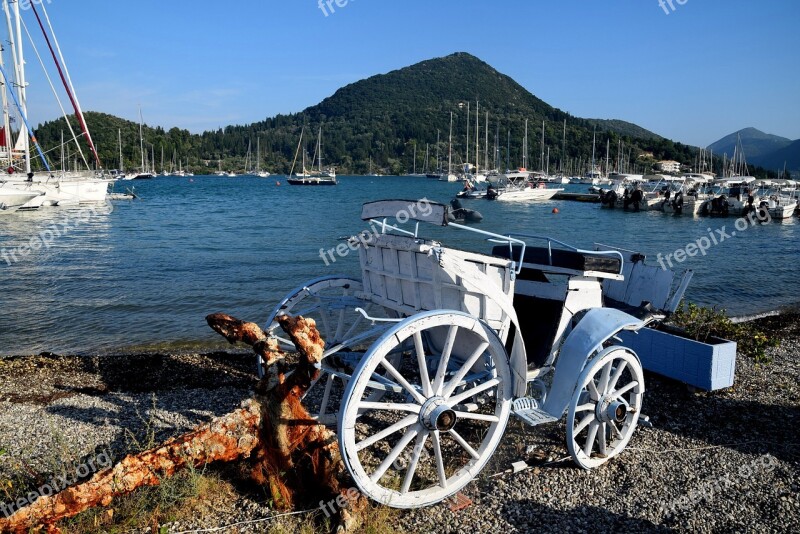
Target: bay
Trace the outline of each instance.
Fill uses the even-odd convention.
[[[282,177],[200,177],[166,178],[134,183],[141,200],[115,203],[112,209],[52,209],[0,217],[0,356],[48,352],[85,354],[130,349],[212,348],[223,345],[205,323],[205,315],[221,311],[262,324],[281,297],[298,285],[314,277],[337,274],[359,277],[356,253],[325,263],[320,254],[340,243],[339,239],[366,228],[359,218],[362,203],[374,200],[400,198],[448,202],[462,186],[416,177],[341,177],[339,187],[289,187]],[[795,269],[800,255],[799,220],[750,225],[738,232],[734,220],[602,210],[599,205],[576,202],[517,203],[464,200],[465,207],[479,210],[485,218],[478,228],[501,233],[514,232],[549,236],[585,249],[598,242],[643,252],[651,264],[700,239],[715,236],[719,244],[674,266],[696,272],[686,298],[701,305],[722,307],[732,314],[749,314],[798,304]],[[447,245],[487,252],[490,248],[478,235],[453,229],[422,226],[421,234],[442,240]],[[570,191],[583,192],[586,186],[567,186]]]

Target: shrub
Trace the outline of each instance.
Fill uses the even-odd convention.
[[[711,336],[737,342],[737,352],[752,358],[758,363],[768,363],[772,360],[766,355],[766,349],[780,345],[779,339],[770,337],[750,322],[740,323],[733,323],[727,315],[724,310],[717,310],[716,307],[710,308],[700,307],[694,304],[682,305],[671,317],[670,323],[685,330],[690,337],[701,342],[707,342]]]

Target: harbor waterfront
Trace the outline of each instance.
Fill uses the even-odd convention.
[[[0,218],[0,357],[46,352],[80,354],[125,350],[217,347],[219,342],[203,320],[207,314],[223,310],[243,318],[264,323],[271,309],[290,288],[318,276],[341,274],[359,277],[356,255],[326,254],[346,237],[366,228],[358,219],[363,202],[393,198],[418,199],[449,203],[462,185],[410,177],[339,177],[339,188],[288,188],[283,177],[260,178],[246,176],[233,179],[216,177],[166,178],[136,184],[140,201],[114,203],[114,209],[47,209]],[[462,204],[483,214],[481,229],[502,233],[510,231],[549,236],[581,248],[592,248],[595,242],[645,253],[650,264],[695,271],[686,299],[701,305],[721,307],[734,315],[753,314],[798,304],[793,268],[800,254],[798,218],[753,224],[736,219],[664,215],[658,212],[627,213],[621,210],[602,210],[598,204],[557,200],[535,203],[507,203],[468,199]],[[451,245],[487,252],[490,246],[478,236],[425,225],[421,232]],[[566,192],[583,193],[586,186],[567,185]]]

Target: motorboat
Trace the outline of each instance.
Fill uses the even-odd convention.
[[[498,190],[499,195],[497,197],[498,200],[511,201],[545,201],[550,200],[557,194],[563,191],[563,188],[547,188],[544,182],[515,182],[509,181],[508,185],[503,189]]]

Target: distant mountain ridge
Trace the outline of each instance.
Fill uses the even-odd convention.
[[[766,133],[755,128],[749,127],[733,133],[708,146],[715,154],[720,156],[727,155],[728,159],[732,157],[737,144],[737,140],[740,138],[745,157],[748,163],[776,171],[783,170],[785,162],[787,170],[794,172],[800,170],[800,140],[796,141],[779,136]]]
[[[291,167],[301,130],[305,128],[309,156],[313,154],[317,129],[323,128],[323,165],[336,165],[342,173],[366,173],[370,162],[387,174],[411,172],[415,145],[418,170],[423,170],[425,154],[428,146],[428,170],[434,170],[437,151],[446,165],[450,116],[453,111],[453,167],[475,161],[475,107],[479,106],[480,156],[488,152],[489,166],[494,166],[495,142],[500,154],[498,167],[523,165],[523,143],[526,121],[528,125],[528,157],[525,165],[533,170],[546,165],[546,152],[550,152],[550,170],[571,162],[579,173],[591,159],[593,132],[597,131],[597,158],[611,146],[610,160],[617,161],[617,147],[624,143],[626,158],[635,165],[641,153],[652,154],[655,159],[670,159],[689,164],[695,159],[696,149],[661,137],[634,124],[616,120],[586,119],[575,117],[541,100],[515,81],[474,56],[461,52],[371,77],[341,88],[318,104],[296,114],[280,115],[247,125],[231,126],[197,135],[179,129],[145,128],[145,146],[151,146],[150,159],[160,160],[163,148],[167,167],[173,156],[186,163],[196,172],[243,169],[248,148],[260,140],[263,167],[275,173],[287,173]],[[124,167],[128,169],[140,166],[138,126],[134,123],[99,113],[89,113],[87,121],[107,167],[119,166],[118,130],[122,130]],[[63,118],[40,126],[36,131],[40,142],[47,147],[57,146],[65,126]],[[487,110],[489,114],[489,146],[487,151],[485,131]],[[543,121],[545,126],[545,151],[540,148]],[[562,151],[563,128],[566,119],[566,152]],[[471,144],[465,142],[468,129]],[[467,107],[471,119],[467,125]]]

